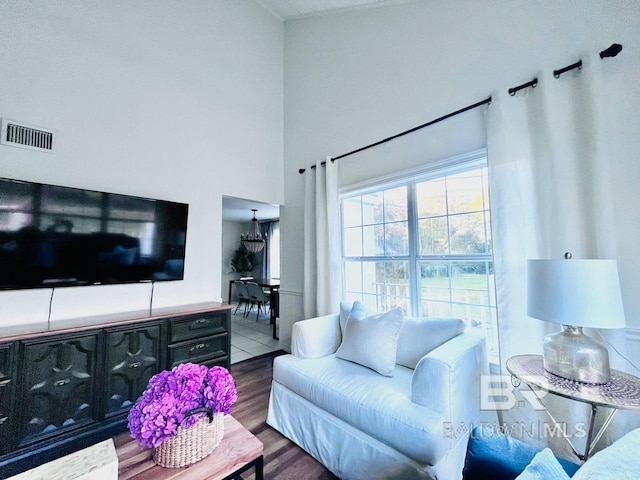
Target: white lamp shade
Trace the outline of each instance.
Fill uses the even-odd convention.
[[[571,259],[567,260],[528,260],[528,287],[527,314],[531,317],[546,321],[567,325],[596,328],[624,328],[626,324],[619,282],[617,264],[615,260],[582,260]]]

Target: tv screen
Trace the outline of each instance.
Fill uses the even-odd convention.
[[[18,289],[175,280],[183,280],[188,208],[187,204],[109,193],[0,178],[0,289]]]

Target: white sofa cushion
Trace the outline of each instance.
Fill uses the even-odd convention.
[[[640,427],[628,433],[608,447],[596,453],[585,462],[571,479],[580,480],[598,480],[602,479],[613,480],[620,480],[637,479],[640,471],[640,455],[638,455],[638,445],[640,445]]]
[[[570,478],[549,448],[545,448],[545,449],[537,453],[528,466],[516,478],[516,480],[570,480]]]
[[[321,358],[301,360],[292,355],[283,355],[274,360],[273,379],[315,405],[369,435],[414,459],[434,465],[446,452],[450,442],[443,439],[443,416],[411,401],[411,380],[413,371],[397,365],[393,377],[383,377],[371,370],[354,363],[341,360],[334,355]]]
[[[343,335],[342,343],[335,353],[337,357],[365,366],[385,376],[393,376],[396,362],[398,339],[403,322],[403,312],[401,308],[395,308],[383,313],[360,319],[356,313],[360,310],[360,303],[356,302],[348,318]]]
[[[403,324],[398,340],[396,363],[409,368],[414,369],[422,357],[464,331],[466,326],[464,320],[453,318],[427,318],[421,319],[406,317]]]

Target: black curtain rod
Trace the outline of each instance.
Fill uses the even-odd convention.
[[[600,58],[603,59],[609,57],[616,57],[622,50],[622,45],[615,43],[599,53]],[[581,69],[583,64],[581,59],[579,61],[563,68],[553,71],[554,78],[559,78],[562,74],[575,69]],[[535,88],[538,82],[538,78],[535,78],[531,81],[509,89],[508,91],[509,95],[513,96],[520,90],[530,87]]]
[[[358,153],[362,151],[382,144],[429,126],[483,105],[491,103],[491,97],[488,98],[445,115],[424,124],[415,127],[371,144],[343,154],[331,158],[331,162]],[[307,170],[305,169],[299,169],[299,173],[302,174]],[[326,161],[320,163],[321,167],[326,165]],[[317,165],[313,165],[309,168],[315,169]]]
[[[582,60],[579,61],[566,67],[556,70],[552,71],[555,78],[559,78],[562,74],[572,70],[577,69],[581,70],[582,66]]]
[[[390,141],[413,132],[432,125],[452,117],[483,105],[491,103],[491,96],[486,99],[458,110],[421,125],[371,144],[338,156],[330,158],[331,162],[354,154]],[[622,50],[622,45],[615,43],[599,53],[601,59],[617,56]],[[513,96],[519,91],[528,87],[535,88],[538,82],[537,77],[529,82],[523,84],[509,89],[508,91],[509,95]],[[577,68],[582,69],[582,60],[563,68],[554,71],[553,73],[555,78],[559,78],[562,74]],[[302,174],[307,170],[301,167],[298,174]],[[324,167],[327,161],[324,161],[319,164]],[[317,165],[313,165],[309,168],[315,169]]]
[[[534,88],[537,86],[538,81],[537,77],[531,81],[515,87],[509,89],[508,92],[510,96],[514,96],[517,92],[521,90],[529,87]]]

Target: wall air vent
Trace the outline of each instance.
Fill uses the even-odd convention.
[[[55,143],[54,140],[55,131],[25,124],[6,119],[2,119],[1,124],[1,129],[0,144],[4,145],[8,145],[46,152],[53,152]]]

